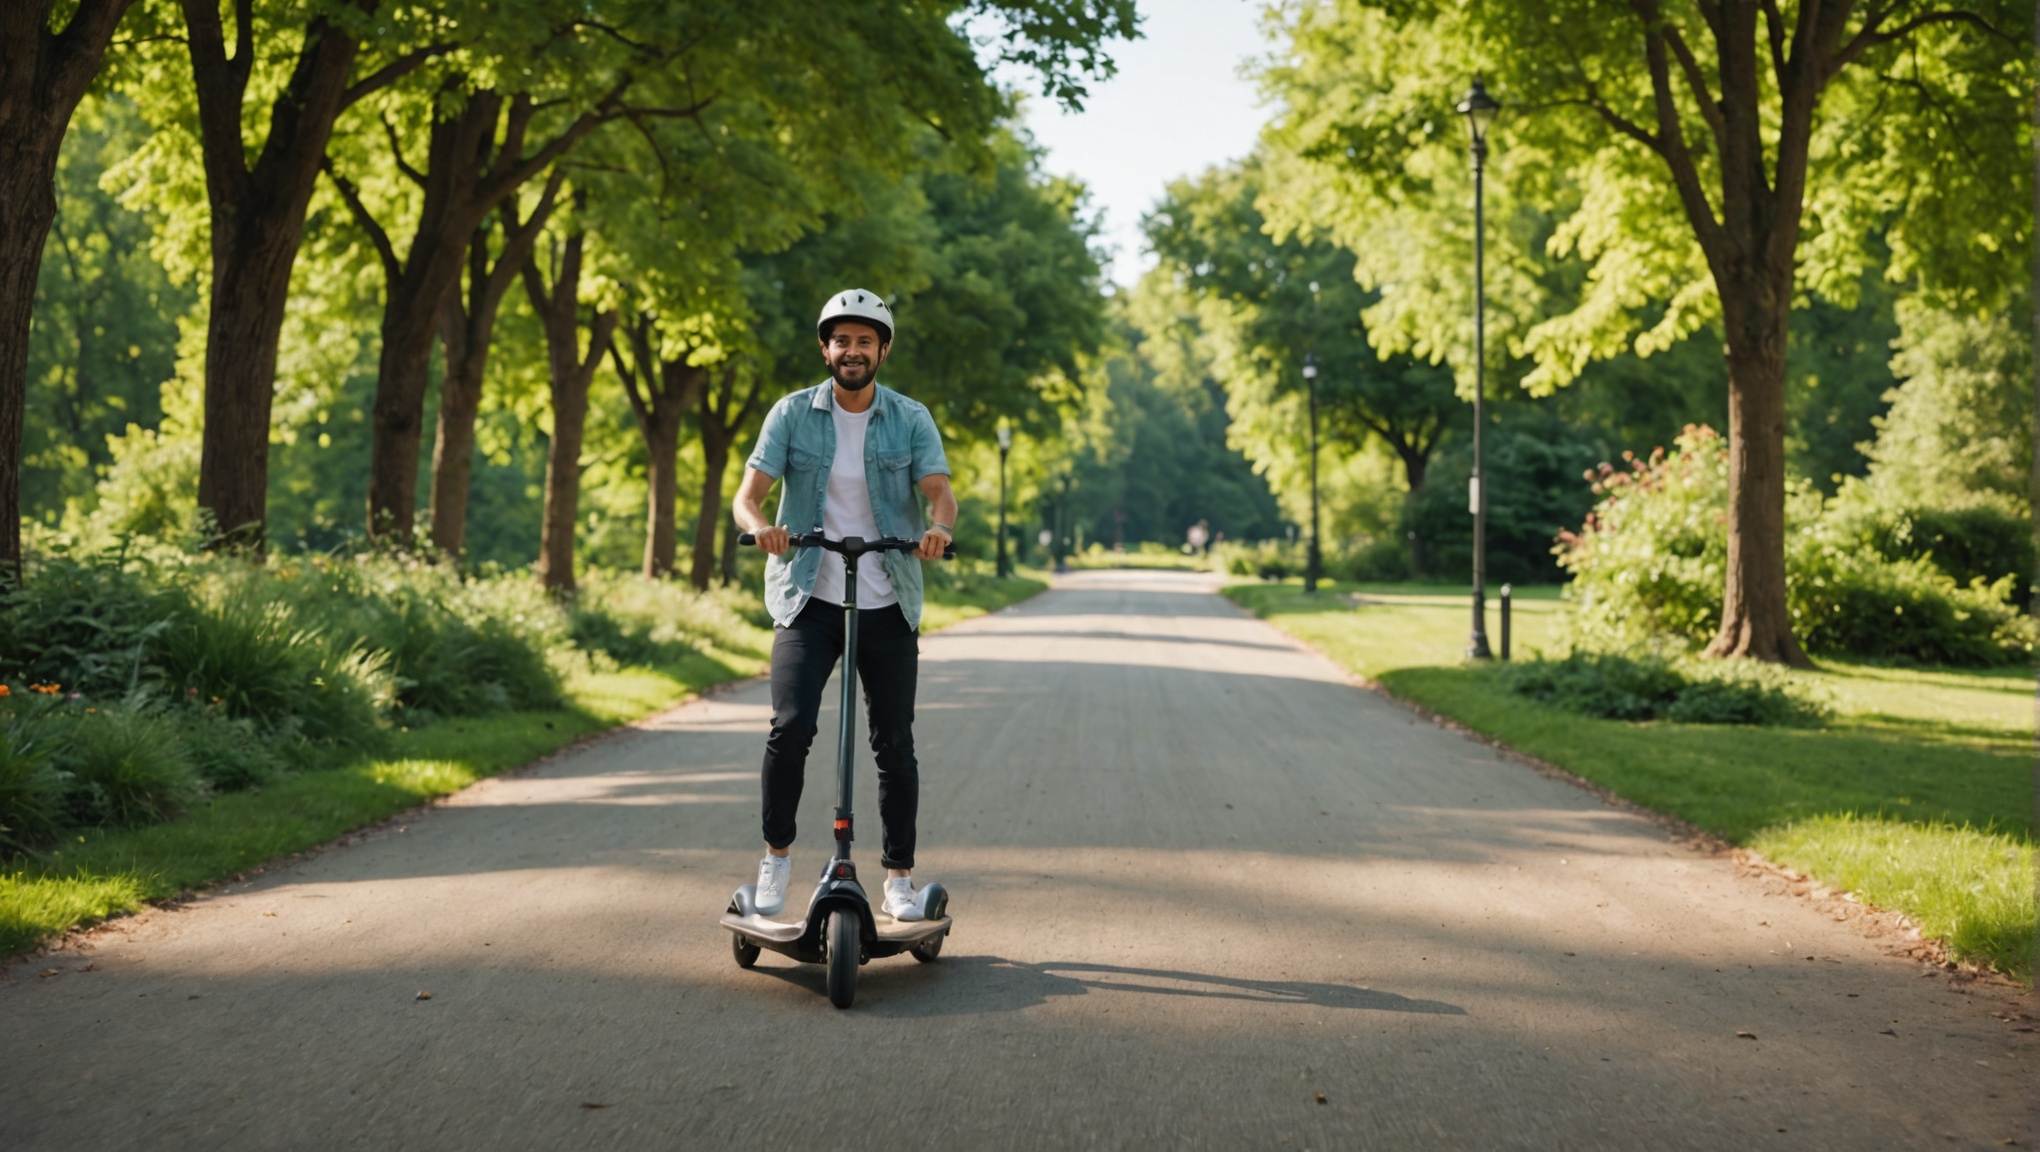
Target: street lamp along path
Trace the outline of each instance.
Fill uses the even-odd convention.
[[[1474,180],[1475,248],[1475,369],[1473,463],[1469,492],[1469,509],[1474,518],[1473,547],[1472,629],[1467,655],[1474,660],[1492,658],[1485,626],[1485,521],[1488,501],[1483,469],[1484,393],[1484,166],[1487,153],[1487,133],[1501,107],[1487,92],[1480,76],[1475,77],[1469,92],[1456,109],[1467,118],[1470,130]]]
[[[997,440],[1000,456],[999,487],[999,507],[995,574],[1002,579],[1012,574],[1007,555],[1008,540],[1007,509],[1007,461],[1013,438],[1012,428],[1002,422],[997,431]]]

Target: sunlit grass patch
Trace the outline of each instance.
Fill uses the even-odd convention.
[[[1763,831],[1749,839],[1749,846],[1775,862],[1797,869],[1878,906],[1903,909],[1926,935],[1944,939],[1958,957],[1978,961],[2028,979],[2036,934],[2036,861],[2033,843],[2007,834],[1942,823],[1917,824],[1857,815],[1826,815]]]
[[[38,876],[18,873],[0,875],[0,957],[10,955],[78,924],[95,922],[139,907],[148,899],[146,883],[138,876],[123,874],[104,876]]]

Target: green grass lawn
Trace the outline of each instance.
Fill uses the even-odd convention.
[[[738,650],[697,652],[667,666],[580,674],[569,681],[566,706],[556,711],[507,713],[455,719],[390,734],[387,749],[339,767],[308,771],[276,779],[253,791],[218,796],[175,821],[137,829],[103,829],[82,834],[34,859],[0,865],[0,958],[13,955],[65,931],[187,892],[288,854],[305,850],[559,749],[577,739],[661,710],[704,688],[764,671],[770,635],[758,629]],[[929,594],[923,627],[930,631],[1006,606],[1046,588],[1039,579],[967,576]]]
[[[1035,595],[1047,588],[1045,581],[1021,568],[1022,574],[1001,579],[987,574],[969,574],[956,577],[948,586],[928,588],[923,610],[923,632],[931,632],[994,611]]]
[[[1308,598],[1297,584],[1234,584],[1225,590],[1234,600],[1387,690],[1661,812],[1668,813],[1875,904],[1903,911],[1960,957],[2029,979],[2036,936],[2033,759],[2034,687],[2028,672],[1900,669],[1827,661],[1800,679],[1834,709],[1831,721],[1818,728],[1769,728],[1624,722],[1586,718],[1507,692],[1493,669],[1462,660],[1472,620],[1467,595],[1428,585],[1336,585]],[[1516,589],[1513,638],[1519,659],[1551,643],[1559,602],[1556,588]],[[1490,616],[1489,639],[1498,641],[1498,622]]]

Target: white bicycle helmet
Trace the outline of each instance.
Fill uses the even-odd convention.
[[[868,290],[848,289],[833,296],[825,305],[817,324],[818,337],[826,341],[834,324],[841,321],[850,320],[868,324],[878,329],[882,343],[889,343],[893,338],[895,321],[891,309],[879,295]]]

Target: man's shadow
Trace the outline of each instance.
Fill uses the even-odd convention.
[[[925,965],[878,961],[860,970],[855,1011],[883,1017],[918,1018],[1017,1011],[1041,1005],[1054,998],[1112,992],[1206,1000],[1227,1000],[1278,1006],[1297,1005],[1323,1008],[1462,1016],[1467,1012],[1459,1006],[1355,986],[1304,981],[1258,980],[1161,969],[1078,962],[1025,963],[992,956],[960,956]],[[819,965],[758,967],[754,971],[823,993],[825,976]]]

